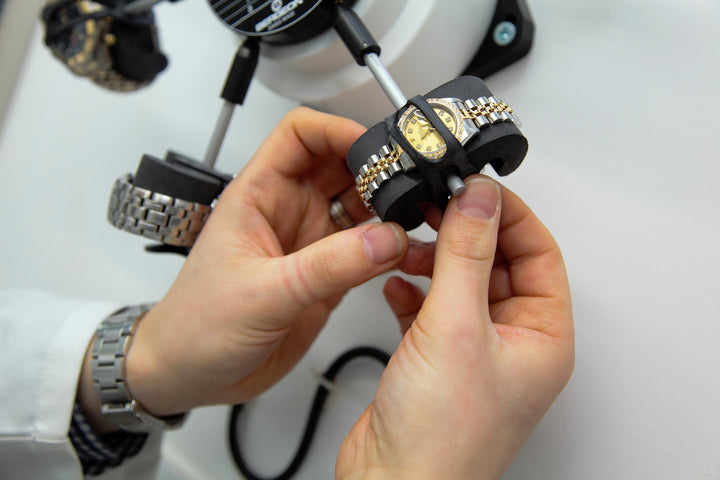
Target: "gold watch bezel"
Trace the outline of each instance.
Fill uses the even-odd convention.
[[[431,151],[425,151],[417,150],[405,133],[405,127],[418,113],[422,116],[422,112],[415,106],[410,106],[402,115],[398,121],[397,125],[404,137],[417,152],[423,156],[430,159],[438,159],[445,155],[448,147],[443,140],[443,146]],[[465,128],[463,117],[460,111],[452,102],[439,98],[430,98],[425,101],[437,111],[437,107],[448,112],[453,118],[455,128],[450,130],[457,139],[463,138]]]

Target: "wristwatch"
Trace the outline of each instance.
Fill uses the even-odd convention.
[[[458,98],[430,98],[426,100],[443,123],[463,147],[484,128],[499,122],[512,122],[519,126],[519,120],[509,105],[493,96],[484,97],[472,98],[464,101]],[[413,170],[416,166],[410,155],[391,137],[388,144],[381,147],[377,153],[370,156],[366,163],[362,165],[356,178],[356,188],[366,207],[372,212],[371,201],[374,193],[387,181],[395,175]],[[402,113],[397,122],[397,126],[402,135],[418,154],[430,159],[439,159],[447,152],[447,145],[439,132],[416,106],[411,106]]]
[[[117,179],[113,187],[107,213],[107,219],[115,227],[169,245],[180,247],[192,247],[209,216],[212,210],[212,206],[196,202],[192,202],[156,192],[133,185],[133,176],[128,174]]]
[[[41,15],[46,31],[45,42],[55,56],[75,74],[89,79],[104,88],[116,91],[133,91],[148,85],[167,64],[167,59],[160,53],[154,18],[150,10],[127,15],[123,10],[127,2],[120,0],[45,0]]]
[[[47,31],[46,42],[55,56],[77,75],[89,78],[99,85],[112,90],[123,91],[130,91],[138,89],[150,82],[133,80],[125,77],[113,69],[113,59],[110,48],[118,41],[112,31],[112,20],[110,16],[102,17],[94,16],[107,9],[106,5],[90,0],[78,0],[71,2],[60,0],[46,0],[42,15]]]
[[[186,413],[162,418],[151,415],[132,397],[125,380],[125,360],[138,322],[146,312],[150,310],[152,303],[124,308],[104,319],[98,327],[92,349],[91,373],[93,384],[101,402],[101,412],[108,421],[122,430],[137,432],[147,432],[155,430],[166,430],[179,428],[185,420]]]

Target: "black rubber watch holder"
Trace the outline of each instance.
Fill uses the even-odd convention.
[[[419,205],[427,203],[436,203],[442,210],[446,207],[450,194],[445,184],[446,177],[450,174],[460,175],[461,179],[478,172],[489,163],[500,176],[508,175],[519,167],[527,152],[528,142],[514,123],[509,121],[495,123],[485,127],[463,146],[455,139],[426,102],[416,97],[394,115],[372,127],[354,143],[348,154],[347,165],[356,176],[364,163],[384,145],[388,145],[391,137],[410,155],[417,167],[408,172],[396,174],[373,192],[371,204],[381,220],[396,222],[409,231],[421,225],[425,219]],[[409,105],[416,105],[444,138],[448,146],[447,153],[440,159],[430,160],[422,156],[409,145],[397,128],[397,120]],[[454,98],[467,99],[493,96],[491,92],[482,80],[473,76],[461,76],[425,94],[420,98]]]
[[[165,161],[145,153],[142,157],[133,180],[133,185],[145,189],[195,203],[210,205],[219,195],[232,178],[231,176],[208,168],[199,162],[173,151],[169,151],[166,155]]]

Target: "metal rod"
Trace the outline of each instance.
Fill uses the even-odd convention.
[[[400,109],[407,103],[407,99],[376,53],[368,53],[364,58],[366,64],[396,109]],[[446,178],[446,185],[453,196],[458,196],[465,192],[466,186],[461,178],[456,175],[452,174]]]
[[[217,159],[220,149],[226,134],[235,108],[235,104],[231,102],[225,101],[222,108],[216,124],[216,126],[207,149],[202,163],[209,168],[213,168]]]
[[[452,174],[446,178],[446,184],[453,196],[458,196],[464,193],[467,188],[462,179],[456,175]]]
[[[406,104],[407,99],[376,53],[368,53],[364,58],[366,64],[396,109],[402,108]]]
[[[127,14],[134,14],[143,12],[152,8],[156,4],[166,0],[136,0],[124,7],[123,12]]]

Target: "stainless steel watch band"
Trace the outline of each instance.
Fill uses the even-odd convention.
[[[93,384],[101,402],[101,412],[105,418],[120,429],[137,432],[145,432],[160,429],[164,430],[177,428],[181,426],[186,416],[185,414],[160,419],[150,414],[132,397],[125,380],[125,359],[138,321],[153,305],[146,304],[122,309],[103,320],[97,330],[91,353],[92,359],[91,373]]]
[[[192,247],[198,235],[202,229],[212,210],[212,206],[180,199],[134,186],[132,175],[128,174],[117,179],[113,187],[107,213],[107,219],[114,227],[169,245],[181,247]]]
[[[415,168],[415,164],[407,153],[398,145],[390,139],[390,145],[384,145],[377,153],[370,156],[366,163],[361,167],[356,179],[356,188],[367,209],[373,211],[371,202],[374,192],[395,175],[409,171]],[[500,122],[510,121],[519,125],[519,119],[510,106],[503,101],[491,96],[465,100],[449,99],[458,112],[459,116],[465,123],[466,127],[472,128],[476,134],[481,129]],[[432,102],[433,98],[427,101]]]

